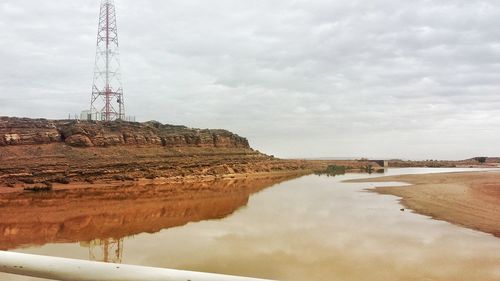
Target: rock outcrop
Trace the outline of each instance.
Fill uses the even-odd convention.
[[[43,144],[61,141],[61,136],[55,122],[50,121],[43,119],[14,118],[4,117],[0,117],[0,146],[11,145],[24,145]]]
[[[184,126],[165,125],[154,121],[143,123],[123,122],[119,121],[111,122],[82,121],[74,120],[55,120],[0,117],[0,146],[13,145],[30,145],[56,143],[60,142],[75,147],[100,147],[136,145],[148,145],[170,147],[212,147],[235,148],[250,148],[248,141],[244,138],[225,130],[191,129]]]
[[[54,120],[0,117],[0,188],[9,187],[13,190],[37,191],[50,189],[53,185],[72,183],[104,183],[145,179],[151,180],[156,179],[193,180],[218,179],[225,176],[246,175],[258,173],[297,172],[307,173],[325,168],[331,164],[360,168],[368,163],[353,161],[329,161],[283,160],[253,150],[246,139],[225,130],[193,129],[182,126],[164,125],[154,121],[139,123],[117,121],[113,122],[93,122],[70,120]]]

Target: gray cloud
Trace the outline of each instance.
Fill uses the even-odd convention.
[[[284,157],[351,156],[458,159],[478,155],[499,155],[500,93],[500,49],[500,5],[495,1],[420,0],[408,2],[386,0],[346,1],[275,1],[271,0],[241,1],[229,0],[201,1],[146,1],[116,0],[120,35],[123,82],[128,113],[143,121],[151,119],[197,127],[226,128],[248,137],[255,148]],[[87,108],[90,96],[99,0],[62,1],[4,0],[0,5],[0,115],[60,118]]]

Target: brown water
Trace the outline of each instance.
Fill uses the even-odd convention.
[[[173,192],[179,187],[149,187],[155,190],[125,189],[127,196],[106,194],[94,195],[93,201],[100,197],[99,204],[87,205],[86,196],[74,194],[60,202],[39,198],[25,203],[45,210],[49,215],[38,224],[28,222],[33,214],[22,216],[16,221],[5,222],[0,214],[0,224],[4,234],[0,240],[0,247],[21,252],[86,259],[121,261],[125,263],[241,275],[284,280],[500,280],[500,239],[487,234],[463,228],[406,211],[402,213],[396,197],[364,192],[365,188],[374,187],[372,183],[341,183],[346,179],[368,177],[362,174],[334,177],[309,176],[285,181],[290,178],[221,182],[212,187],[186,186],[182,192]],[[456,169],[393,169],[387,175],[414,173],[457,171]],[[37,279],[0,274],[0,280],[41,280]],[[15,211],[13,205],[4,201],[0,207],[0,213]],[[73,209],[63,221],[58,217],[69,208]],[[30,240],[40,246],[27,246]],[[53,204],[66,202],[56,209]]]

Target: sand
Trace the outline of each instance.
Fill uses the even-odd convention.
[[[371,190],[378,193],[394,195],[400,197],[400,202],[407,208],[421,214],[426,215],[438,220],[443,220],[458,225],[492,234],[500,238],[500,172],[466,172],[464,173],[446,173],[415,175],[405,175],[365,179],[360,182],[403,182],[411,184],[411,186],[389,187],[378,187]]]

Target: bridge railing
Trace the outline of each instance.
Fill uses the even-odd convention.
[[[53,280],[70,281],[264,281],[267,279],[261,279],[217,274],[149,267],[89,261],[36,255],[0,251],[0,272],[28,276]]]

